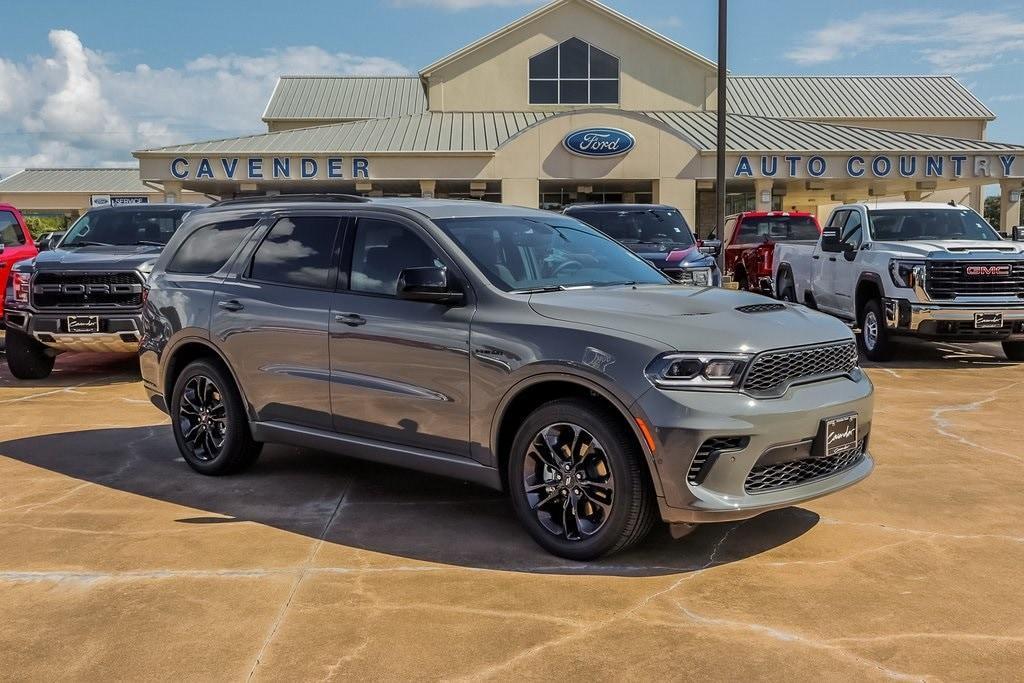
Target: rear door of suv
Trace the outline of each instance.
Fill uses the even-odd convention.
[[[331,386],[335,428],[342,433],[451,454],[469,455],[469,336],[473,305],[453,306],[397,298],[397,281],[402,268],[446,265],[452,273],[456,267],[421,226],[398,215],[365,212],[358,215],[348,233],[342,260],[343,265],[331,317]]]
[[[244,393],[260,420],[331,430],[333,421],[331,409],[329,332],[340,251],[347,222],[342,216],[311,212],[293,212],[275,216],[235,277],[225,278],[217,291],[210,330],[238,376]]]

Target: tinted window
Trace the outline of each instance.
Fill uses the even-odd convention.
[[[358,292],[393,295],[397,294],[397,284],[401,271],[406,268],[444,265],[422,238],[403,225],[391,221],[375,219],[360,219],[357,224],[352,257],[350,289]]]
[[[636,209],[629,208],[620,210],[575,210],[570,212],[572,216],[597,228],[609,236],[626,244],[649,243],[670,243],[676,245],[690,246],[694,244],[694,239],[688,225],[679,211],[672,209],[651,208],[645,209],[640,208]]]
[[[24,245],[26,241],[22,230],[14,215],[8,211],[0,211],[0,244],[7,246]]]
[[[252,220],[219,223],[205,226],[197,230],[186,239],[168,265],[166,270],[173,273],[196,274],[211,274],[221,269],[247,234],[249,229],[256,223]]]
[[[560,78],[587,78],[589,74],[588,58],[589,54],[588,44],[576,38],[572,38],[559,46],[560,56]]]
[[[72,225],[60,247],[64,248],[95,245],[107,246],[114,245],[149,245],[160,246],[166,244],[190,209],[182,208],[170,210],[141,209],[135,210],[104,210],[87,212]]]
[[[558,76],[558,47],[556,46],[531,58],[529,64],[529,73],[531,79],[556,79]]]
[[[972,240],[995,241],[1001,239],[994,229],[989,226],[981,216],[971,209],[889,209],[868,211],[873,239],[883,241],[944,240]]]
[[[833,212],[827,225],[828,227],[841,228],[844,226],[850,211],[848,210],[841,210]]]
[[[862,226],[862,219],[859,211],[851,211],[841,235],[841,242],[854,245],[859,247],[862,242],[863,235]]]
[[[279,219],[254,254],[250,275],[251,279],[323,289],[334,288],[331,279],[335,248],[340,222],[337,217],[323,216],[298,216]]]
[[[436,221],[454,240],[495,286],[505,291],[513,291],[556,286],[607,286],[630,283],[647,284],[668,284],[667,278],[647,262],[591,227],[567,217],[507,216],[503,217],[454,218]]]
[[[816,222],[811,217],[789,216],[767,216],[761,217],[749,216],[743,218],[737,238],[737,243],[753,243],[762,242],[767,238],[776,242],[804,240],[815,241],[820,237]]]
[[[529,80],[529,100],[531,104],[616,104],[619,100],[619,59],[577,38],[572,38],[560,44],[536,55],[529,60],[528,74]]]

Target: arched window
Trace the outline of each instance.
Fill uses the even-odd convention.
[[[577,38],[572,38],[532,57],[529,62],[529,104],[619,104],[619,59]]]

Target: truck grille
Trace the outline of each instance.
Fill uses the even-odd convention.
[[[865,440],[861,440],[857,445],[845,451],[829,457],[809,458],[787,462],[755,466],[747,476],[744,487],[745,491],[749,494],[763,493],[806,483],[844,471],[856,465],[864,458]]]
[[[957,261],[943,262],[927,262],[925,287],[928,294],[932,299],[950,299],[963,296],[1024,297],[1024,263],[1016,263],[1004,261]]]
[[[740,387],[749,394],[760,397],[781,396],[793,384],[846,375],[852,372],[858,365],[858,354],[855,341],[844,342],[761,353],[755,357]]]
[[[32,304],[39,309],[64,309],[109,308],[128,309],[141,307],[143,283],[136,272],[123,272],[93,273],[38,273],[32,281]]]

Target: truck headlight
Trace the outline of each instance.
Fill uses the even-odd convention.
[[[648,378],[654,385],[664,388],[697,389],[734,389],[738,387],[751,357],[747,354],[688,353],[670,352],[655,359],[645,371]]]
[[[14,300],[20,303],[28,304],[29,300],[30,278],[28,274],[17,272],[12,272],[11,277]]]
[[[923,284],[924,270],[924,263],[920,261],[912,261],[895,259],[890,262],[890,273],[892,281],[897,287],[906,288],[913,288],[920,284]]]
[[[710,286],[711,282],[711,268],[694,268],[692,269],[686,269],[682,270],[679,276],[679,280],[683,283],[703,287]]]

